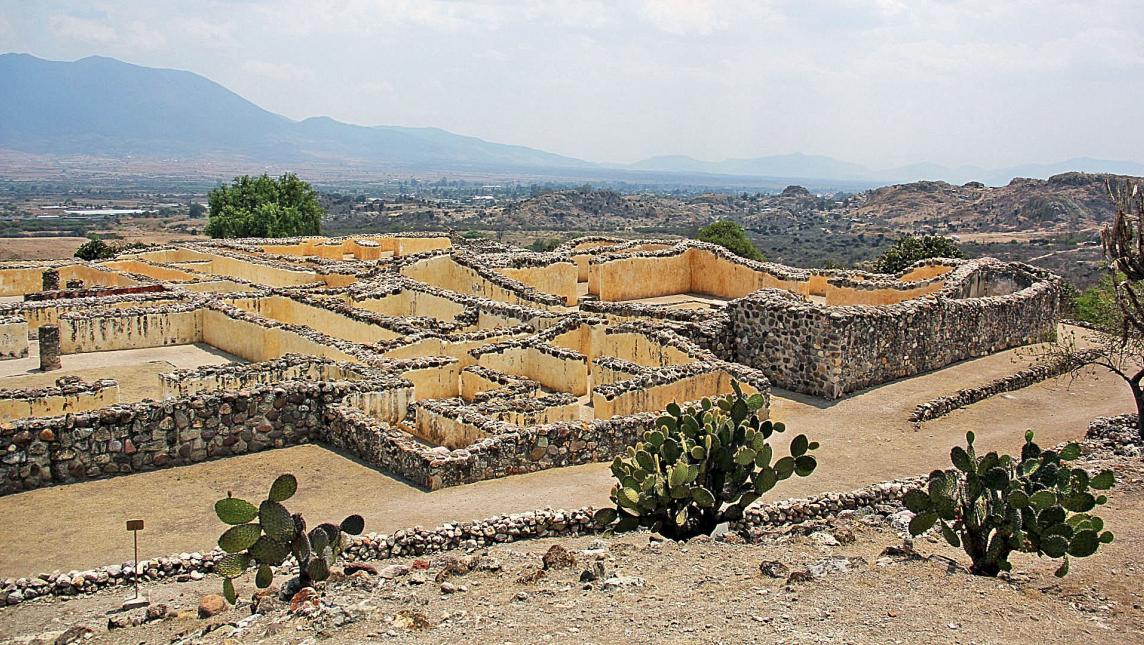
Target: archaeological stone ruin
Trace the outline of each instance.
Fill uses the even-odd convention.
[[[28,366],[13,373],[59,373],[53,384],[0,391],[0,494],[180,465],[311,442],[337,448],[380,470],[430,490],[526,472],[611,459],[642,436],[669,402],[694,401],[730,392],[732,380],[768,399],[772,386],[826,399],[1050,337],[1058,320],[1059,283],[1053,275],[1028,265],[991,260],[924,260],[898,275],[792,267],[742,259],[716,246],[693,241],[580,238],[547,253],[523,252],[492,243],[470,243],[440,234],[190,242],[142,249],[97,262],[75,260],[0,264],[0,361]],[[96,380],[69,375],[68,362],[84,354],[183,347],[207,348],[220,362],[174,369],[127,388],[112,365]]]

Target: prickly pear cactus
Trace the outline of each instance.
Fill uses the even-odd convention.
[[[307,533],[305,521],[300,514],[291,514],[282,503],[292,497],[297,490],[297,480],[293,475],[283,474],[274,481],[266,499],[257,506],[229,495],[215,503],[215,512],[221,521],[231,526],[219,537],[218,544],[227,554],[216,564],[216,570],[223,578],[223,595],[232,605],[237,599],[233,581],[252,568],[256,569],[255,583],[258,588],[266,588],[272,584],[274,572],[272,567],[280,566],[292,557],[299,567],[299,577],[303,587],[325,579],[350,539],[347,535],[358,535],[364,530],[364,519],[359,515],[350,515],[338,525],[322,524]]]
[[[643,439],[612,463],[611,470],[617,481],[610,494],[615,507],[601,509],[595,516],[596,523],[622,532],[643,526],[676,540],[712,532],[719,523],[742,518],[745,508],[781,481],[794,475],[809,476],[818,464],[810,453],[819,445],[798,434],[790,443],[790,455],[774,460],[769,438],[786,430],[784,424],[760,419],[757,413],[766,402],[760,393],[745,397],[738,383],[732,381],[734,394],[713,400],[707,398],[684,409],[673,402]]]
[[[1063,559],[1055,575],[1062,577],[1068,573],[1070,556],[1075,558],[1091,556],[1103,544],[1113,542],[1113,534],[1105,530],[1103,520],[1089,512],[1107,501],[1107,497],[1090,492],[1110,489],[1114,483],[1114,473],[1108,469],[1092,477],[1085,469],[1069,467],[1065,462],[1079,458],[1081,448],[1075,443],[1067,444],[1061,451],[1043,450],[1033,442],[1033,432],[1027,432],[1020,460],[993,452],[977,458],[973,445],[974,433],[968,432],[966,449],[955,445],[950,454],[954,469],[933,471],[925,488],[911,491],[904,497],[904,504],[916,514],[909,527],[911,534],[918,535],[937,525],[945,539],[956,548],[963,548],[972,561],[971,571],[979,575],[996,576],[999,572],[1012,570],[1009,555],[1015,551]]]

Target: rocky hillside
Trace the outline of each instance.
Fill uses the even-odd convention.
[[[1111,218],[1112,208],[1105,182],[1123,179],[1112,175],[1077,173],[1065,173],[1045,180],[1016,178],[1006,186],[991,188],[975,182],[956,187],[943,182],[924,181],[884,187],[856,195],[845,201],[850,215],[863,220],[880,222],[904,230],[919,228],[955,231],[991,232],[1006,231],[1074,231],[1094,229]]]

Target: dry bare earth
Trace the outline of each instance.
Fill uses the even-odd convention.
[[[43,260],[72,258],[77,249],[89,240],[82,237],[28,237],[26,238],[6,238],[0,239],[0,260]]]
[[[1102,514],[1118,538],[1093,557],[1073,562],[1072,573],[1062,581],[1053,576],[1054,562],[1024,555],[1014,557],[1015,575],[1004,579],[979,578],[949,567],[942,556],[964,562],[964,556],[933,537],[915,541],[918,557],[884,556],[884,548],[903,544],[897,507],[884,507],[765,533],[755,545],[698,538],[688,543],[655,542],[645,533],[602,539],[590,536],[506,544],[472,554],[478,566],[471,573],[442,574],[446,562],[467,555],[455,553],[430,557],[427,571],[399,572],[391,579],[362,572],[326,583],[320,612],[308,617],[292,615],[281,601],[264,602],[255,618],[247,601],[207,621],[193,616],[201,594],[216,592],[219,582],[213,575],[199,582],[152,584],[146,590],[154,603],[166,605],[180,616],[104,633],[108,619],[142,619],[143,612],[115,613],[125,591],[107,592],[68,601],[36,601],[0,611],[0,638],[52,637],[73,625],[89,625],[105,642],[243,642],[292,643],[309,638],[335,643],[384,642],[585,643],[690,642],[1010,643],[1141,642],[1144,632],[1140,578],[1144,566],[1144,463],[1139,456],[1114,456],[1104,451],[1085,467],[1114,467],[1120,480]],[[847,570],[800,583],[761,574],[760,562],[777,561],[794,571],[820,561],[846,562]],[[555,544],[572,551],[578,563],[542,572],[541,556]],[[613,582],[581,582],[582,571],[595,568],[598,559]],[[392,564],[415,565],[411,559],[375,563],[380,570]],[[249,598],[253,582],[244,579],[239,592]]]

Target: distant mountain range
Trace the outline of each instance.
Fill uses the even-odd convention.
[[[990,185],[1005,185],[1015,177],[1038,178],[1044,179],[1057,174],[1072,171],[1121,174],[1140,176],[1144,175],[1144,163],[1083,158],[1075,158],[1052,164],[1030,164],[997,169],[990,169],[974,166],[947,167],[937,164],[923,163],[878,170],[828,157],[796,153],[744,159],[730,159],[712,162],[699,160],[683,155],[660,156],[643,160],[627,167],[650,171],[701,173],[749,176],[818,178],[880,184],[909,182],[923,180],[941,180],[956,184],[977,181]]]
[[[409,171],[539,172],[550,176],[727,185],[749,184],[746,178],[824,186],[834,183],[848,187],[930,179],[962,183],[973,180],[1000,186],[1016,176],[1043,178],[1070,170],[1144,175],[1144,164],[1076,158],[1061,163],[990,170],[973,167],[948,168],[930,163],[889,169],[873,169],[824,156],[792,154],[710,162],[683,156],[661,156],[626,165],[595,163],[521,146],[494,143],[433,128],[350,125],[324,116],[295,121],[265,110],[213,81],[191,72],[137,66],[106,57],[91,57],[72,62],[49,61],[25,54],[1,54],[0,84],[5,96],[0,102],[0,148],[42,155],[125,156],[186,160],[201,158],[243,160],[300,167],[351,165]]]

